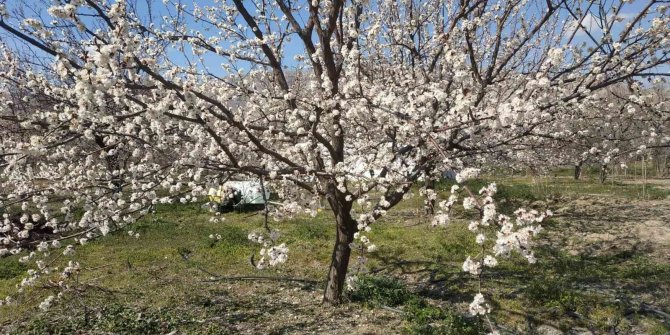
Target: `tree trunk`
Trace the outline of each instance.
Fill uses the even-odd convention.
[[[335,305],[341,303],[344,286],[351,254],[351,250],[350,245],[353,241],[353,236],[357,229],[357,223],[351,216],[351,211],[352,203],[346,200],[346,195],[338,191],[334,185],[329,185],[328,200],[336,220],[336,239],[331,258],[331,263],[328,275],[327,282],[323,297],[323,302],[329,304]]]
[[[435,201],[434,199],[426,198],[425,203],[425,214],[428,215],[434,215]],[[435,189],[435,180],[433,179],[427,174],[426,177],[425,185],[426,191],[430,191],[428,190],[434,191]]]
[[[606,164],[603,164],[601,168],[600,175],[600,183],[604,183],[606,180],[608,172],[608,169]]]
[[[581,176],[582,170],[582,164],[580,161],[580,163],[575,165],[574,174],[574,178],[575,180],[579,180]]]

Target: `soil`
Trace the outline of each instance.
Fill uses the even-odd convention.
[[[247,282],[225,284],[225,291],[231,295],[219,302],[230,307],[232,314],[227,313],[225,323],[233,334],[257,334],[261,333],[274,334],[402,334],[402,316],[397,312],[379,308],[375,309],[363,308],[357,304],[344,304],[340,306],[324,306],[321,302],[322,294],[320,290],[304,289],[293,284],[261,283],[251,285]],[[214,322],[220,320],[208,320]]]
[[[670,263],[670,199],[662,200],[630,200],[608,197],[589,198],[583,197],[572,201],[566,206],[558,208],[555,220],[560,224],[560,229],[555,231],[547,242],[555,246],[560,245],[572,255],[593,256],[601,256],[627,252],[633,253],[638,251],[662,263]]]

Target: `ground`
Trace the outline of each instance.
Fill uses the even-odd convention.
[[[426,334],[477,334],[486,331],[481,321],[465,313],[475,291],[475,281],[460,270],[463,260],[477,248],[467,227],[467,214],[456,211],[456,217],[447,228],[430,228],[430,219],[422,214],[420,197],[407,200],[374,226],[370,237],[379,247],[369,261],[367,274],[361,275],[357,290],[347,293],[348,302],[338,307],[323,306],[320,301],[334,233],[329,213],[323,211],[315,219],[307,216],[272,224],[290,248],[289,261],[279,269],[258,271],[250,266],[248,257],[258,250],[246,239],[249,232],[260,227],[261,217],[252,213],[229,213],[223,223],[209,222],[210,214],[198,204],[163,206],[132,228],[140,233],[139,239],[122,232],[92,242],[78,250],[76,257],[83,267],[75,292],[68,293],[50,310],[44,313],[36,307],[43,298],[58,291],[48,287],[37,287],[16,296],[14,287],[27,269],[13,257],[0,259],[0,297],[10,293],[18,300],[10,306],[0,307],[1,334],[258,334],[382,334],[403,333]],[[604,185],[592,180],[573,181],[560,175],[540,178],[487,177],[498,181],[500,208],[507,212],[519,206],[553,210],[556,214],[546,225],[536,250],[539,262],[531,267],[518,257],[504,262],[485,278],[485,294],[492,299],[494,321],[503,333],[568,334],[666,334],[670,331],[670,192],[666,181],[607,181]],[[222,234],[220,242],[211,241],[209,234]],[[487,181],[474,181],[470,187],[477,188]],[[440,188],[444,193],[450,186],[443,183]]]

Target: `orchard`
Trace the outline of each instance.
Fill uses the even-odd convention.
[[[204,312],[201,323],[156,321],[150,329],[99,328],[111,305],[96,299],[105,294],[130,294],[136,288],[107,277],[135,271],[158,271],[148,279],[189,278],[182,288],[212,301],[211,286],[233,281],[237,295],[254,285],[272,288],[304,282],[319,313],[347,310],[365,314],[378,309],[400,323],[378,324],[362,333],[530,333],[544,329],[620,334],[664,334],[670,330],[670,234],[667,213],[647,208],[669,208],[670,138],[670,2],[657,0],[621,1],[538,0],[516,1],[211,0],[194,2],[113,0],[0,0],[0,262],[1,315],[6,332],[27,333],[43,317],[58,328],[84,315],[83,333],[223,333],[329,333],[300,322],[280,329],[272,325],[237,328],[233,310]],[[569,263],[610,265],[617,260],[647,275],[612,278],[610,269],[596,269],[590,282],[613,287],[596,292],[572,276]],[[407,249],[419,255],[428,277],[415,277],[390,265],[413,261],[396,252]],[[403,287],[400,302],[371,302],[366,290],[381,292],[388,281]],[[427,298],[418,287],[446,283],[464,288],[459,297],[443,290]],[[620,227],[598,225],[611,215],[626,216],[626,235]],[[416,306],[430,307],[438,321],[414,317]],[[657,288],[658,292],[616,291],[623,285]],[[527,314],[525,324],[513,318],[509,305]],[[281,300],[283,294],[251,291],[252,295]],[[435,277],[450,266],[459,274],[440,280]],[[150,309],[149,299],[139,296],[131,303]],[[511,278],[531,273],[541,276],[510,283]],[[289,322],[286,315],[273,317],[277,325]],[[593,295],[610,300],[589,304]],[[172,312],[159,309],[158,320]],[[108,258],[116,252],[127,259]],[[580,296],[563,296],[572,289]]]

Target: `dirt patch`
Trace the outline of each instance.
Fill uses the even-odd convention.
[[[628,200],[615,198],[593,197],[582,197],[571,201],[565,206],[556,208],[557,215],[555,220],[560,227],[550,235],[550,244],[555,245],[560,245],[572,255],[597,256],[640,251],[662,262],[670,262],[670,200]]]
[[[670,262],[670,221],[666,220],[665,221],[657,220],[648,220],[638,226],[636,232],[640,239],[644,241],[648,241],[652,244],[652,248],[660,259]]]
[[[670,179],[646,179],[648,180],[640,179],[635,179],[631,180],[622,180],[621,182],[624,184],[637,185],[641,185],[645,184],[656,187],[662,189],[670,189]]]
[[[362,308],[356,304],[346,304],[336,307],[324,306],[321,302],[321,291],[313,288],[307,289],[288,284],[264,283],[223,283],[214,285],[223,288],[230,294],[229,301],[222,301],[221,304],[234,304],[225,320],[221,320],[234,334],[257,334],[261,333],[292,334],[298,333],[305,334],[368,334],[401,333],[402,327],[402,316],[395,312],[383,309]]]

